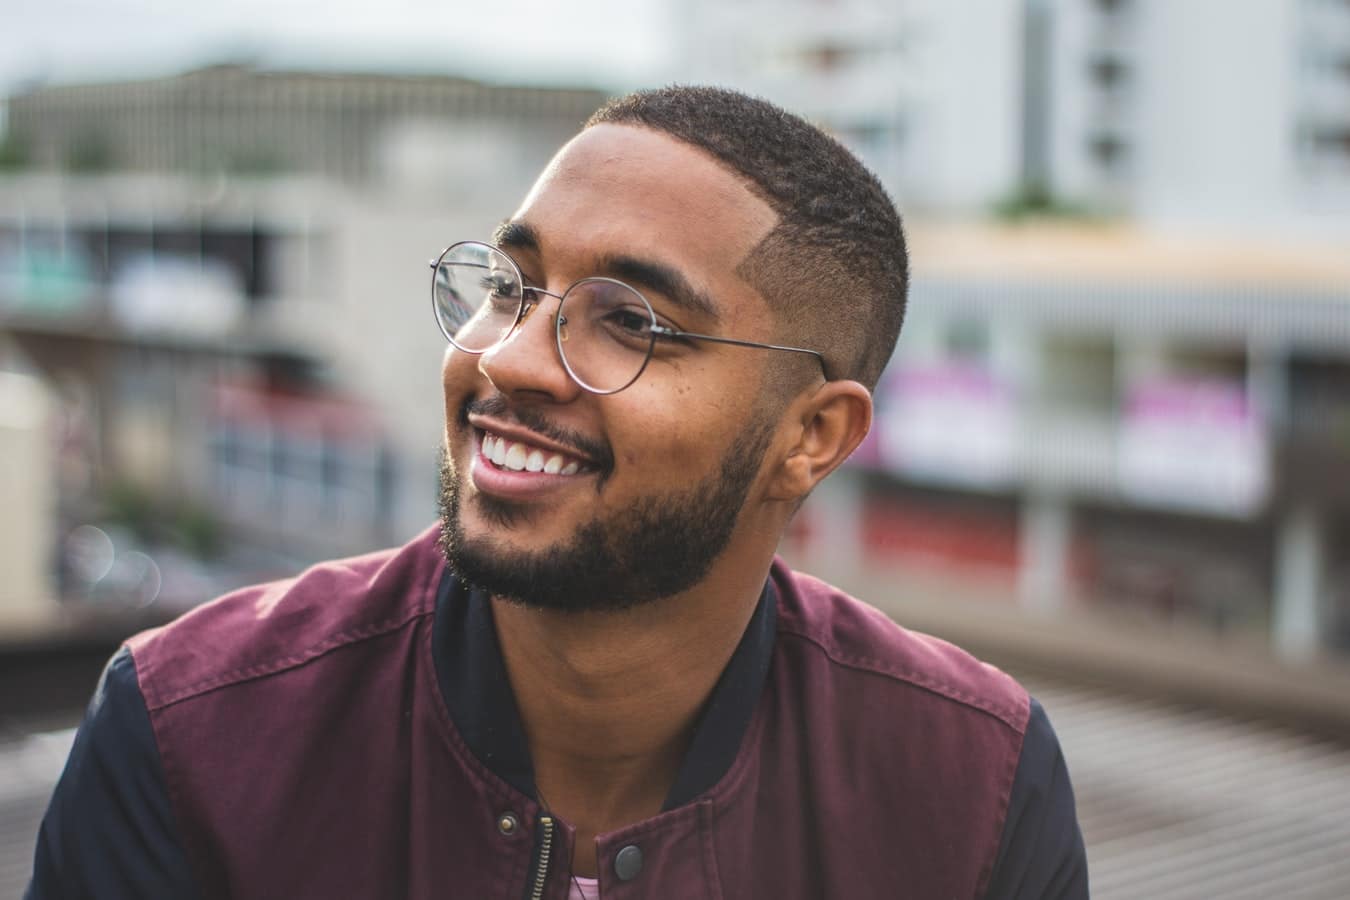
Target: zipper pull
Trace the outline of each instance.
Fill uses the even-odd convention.
[[[553,849],[557,824],[552,815],[541,815],[537,820],[534,850],[529,877],[526,884],[525,900],[542,900]]]

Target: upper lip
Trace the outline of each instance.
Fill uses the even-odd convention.
[[[590,464],[596,463],[585,453],[572,446],[567,445],[541,435],[536,432],[520,426],[501,422],[490,417],[470,415],[468,419],[469,424],[476,429],[510,441],[523,443],[548,451],[563,454]]]

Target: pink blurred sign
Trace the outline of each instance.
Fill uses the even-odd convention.
[[[1118,484],[1123,496],[1145,504],[1231,515],[1247,515],[1261,508],[1269,488],[1269,434],[1240,381],[1209,378],[1172,377],[1153,379],[1135,384],[1126,392],[1119,429]]]
[[[948,360],[929,363],[912,363],[893,370],[883,384],[877,434],[876,454],[882,466],[922,480],[987,487],[1008,482],[1014,474],[1017,430],[1015,400],[1012,389],[984,367],[966,362]]]

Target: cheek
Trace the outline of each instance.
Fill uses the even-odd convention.
[[[477,357],[458,350],[448,345],[441,363],[441,380],[447,403],[451,402],[453,397],[471,389],[477,376]]]
[[[461,416],[465,405],[475,392],[477,383],[476,358],[450,348],[443,357],[441,371],[443,410],[443,438],[452,445],[456,444],[461,431]]]
[[[645,473],[664,469],[677,484],[686,481],[705,471],[710,461],[720,460],[752,412],[747,395],[724,384],[691,377],[683,377],[668,382],[648,384],[642,380],[618,396],[633,393],[632,404],[613,411],[608,424],[616,460],[622,465],[642,468]]]

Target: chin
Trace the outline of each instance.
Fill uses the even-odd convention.
[[[613,611],[644,605],[682,593],[702,581],[731,541],[748,488],[755,473],[753,455],[733,457],[740,464],[729,471],[727,465],[684,490],[647,495],[620,509],[568,527],[566,535],[550,543],[534,512],[474,492],[470,497],[458,470],[442,457],[440,494],[441,546],[453,570],[467,582],[498,597],[535,607],[571,611]],[[527,531],[540,542],[532,548],[516,542]]]

